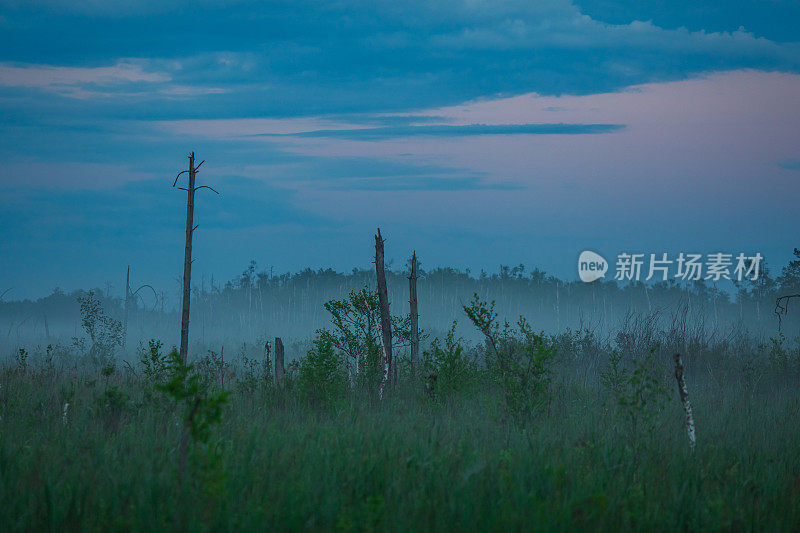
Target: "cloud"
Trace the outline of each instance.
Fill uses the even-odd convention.
[[[19,4],[8,11],[9,28],[0,34],[0,60],[36,64],[47,81],[32,81],[53,91],[52,73],[41,64],[76,70],[61,75],[72,90],[59,90],[66,95],[113,97],[113,92],[85,86],[79,94],[71,80],[101,77],[101,81],[139,76],[150,94],[146,105],[131,110],[113,109],[101,101],[64,110],[43,99],[32,104],[56,113],[72,112],[90,116],[114,113],[159,120],[308,116],[409,111],[460,103],[470,100],[535,92],[545,95],[602,93],[642,83],[685,79],[704,72],[747,68],[800,72],[800,44],[765,38],[737,26],[718,24],[708,28],[664,27],[646,19],[604,21],[601,10],[590,17],[569,0],[533,2],[510,1],[372,2],[353,0],[322,5],[316,2],[297,0],[267,2],[243,1],[220,5],[202,1],[189,12],[174,2],[126,3],[132,14],[120,18],[101,2],[84,2],[81,12],[67,16],[50,2],[50,9]],[[25,80],[33,75],[14,72],[14,79]],[[131,57],[147,58],[128,65]],[[58,43],[44,37],[58,34]],[[154,76],[163,77],[161,82],[148,81]],[[97,68],[111,69],[104,75]]]
[[[0,63],[0,87],[15,89],[33,89],[77,99],[104,98],[128,98],[137,96],[152,99],[153,97],[176,98],[222,94],[226,92],[224,88],[208,86],[193,86],[171,83],[172,76],[162,71],[154,71],[145,69],[151,63],[143,60],[123,59],[110,66],[84,67],[71,67],[40,64],[28,64]]]
[[[525,187],[512,183],[490,183],[478,176],[455,177],[427,176],[410,176],[404,177],[365,178],[349,179],[327,188],[331,190],[369,191],[471,191],[490,190],[505,191],[520,190]]]
[[[582,13],[596,20],[614,24],[628,24],[635,20],[652,21],[655,25],[668,29],[687,28],[691,30],[721,31],[735,29],[741,27],[759,36],[774,40],[797,41],[796,21],[800,16],[800,3],[793,0],[772,0],[768,2],[754,2],[750,0],[706,0],[699,2],[692,0],[672,0],[667,3],[660,0],[576,0],[575,3]]]
[[[781,210],[768,244],[777,247],[798,223],[789,203],[799,184],[776,165],[795,170],[800,51],[794,13],[785,0],[762,2],[710,0],[709,7],[683,0],[674,5],[655,0],[446,0],[242,1],[185,3],[172,0],[63,0],[0,0],[0,226],[11,246],[2,270],[9,277],[29,274],[31,261],[81,269],[117,252],[119,273],[131,256],[169,273],[180,274],[185,196],[169,187],[192,149],[207,162],[200,177],[222,193],[197,199],[200,235],[217,239],[206,255],[226,264],[237,249],[245,254],[260,246],[287,261],[305,261],[322,246],[322,263],[352,264],[354,253],[347,245],[363,228],[391,222],[416,238],[427,231],[430,250],[448,248],[447,235],[457,230],[465,234],[459,258],[509,256],[621,235],[645,247],[649,239],[703,239],[716,248],[726,234],[734,242],[764,244],[763,232],[737,223]],[[505,235],[518,246],[503,252],[496,235]],[[174,269],[160,262],[174,249]],[[298,235],[313,236],[297,251]],[[537,246],[520,246],[536,233]],[[458,209],[443,209],[445,197]],[[357,229],[341,234],[338,224]],[[283,232],[287,224],[303,231]]]
[[[47,65],[0,63],[0,85],[8,87],[19,87],[38,88],[58,90],[68,87],[90,84],[104,86],[124,83],[141,82],[155,83],[169,81],[171,77],[163,73],[145,72],[140,64],[128,61],[120,60],[111,66],[91,67],[71,67]]]
[[[485,135],[562,135],[610,133],[622,129],[624,125],[612,124],[512,124],[500,125],[472,124],[469,125],[392,126],[371,128],[320,130],[284,134],[266,133],[259,136],[283,137],[287,136],[300,137],[313,137],[336,138],[342,139],[376,141],[400,137],[424,136],[441,137],[455,137]]]

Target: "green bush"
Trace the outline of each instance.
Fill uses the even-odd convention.
[[[503,392],[504,408],[505,414],[519,423],[523,423],[538,411],[547,402],[549,385],[551,380],[551,369],[556,353],[556,346],[542,333],[535,333],[524,317],[520,317],[515,329],[507,322],[501,327],[494,309],[494,302],[486,303],[475,294],[469,306],[464,306],[464,310],[473,323],[486,337],[488,348],[487,366],[492,370]]]
[[[330,406],[345,395],[349,389],[347,374],[342,359],[336,352],[332,343],[324,337],[318,337],[314,342],[313,346],[299,362],[297,385],[301,396],[309,403],[320,406]]]
[[[170,361],[165,382],[156,385],[156,389],[168,396],[178,405],[183,407],[183,427],[178,446],[178,474],[182,482],[186,475],[190,442],[198,446],[208,445],[212,432],[212,428],[222,421],[222,409],[228,400],[228,391],[212,392],[207,379],[196,371],[193,365],[184,363],[178,351],[174,349],[169,355]],[[210,460],[208,454],[213,455],[216,449],[212,446],[196,452],[195,456],[202,459],[201,463],[218,464],[218,460]],[[201,472],[201,477],[208,477],[208,472]]]
[[[422,359],[422,373],[421,377],[425,382],[431,395],[447,395],[465,390],[478,380],[478,365],[476,360],[477,352],[471,357],[467,355],[461,339],[455,337],[456,320],[455,320],[443,340],[435,337],[427,350],[423,350]]]
[[[628,425],[633,439],[637,439],[643,434],[651,434],[659,415],[666,406],[668,399],[667,389],[664,380],[665,370],[655,359],[656,348],[652,348],[645,358],[633,359],[630,368],[623,365],[622,355],[615,350],[610,353],[608,365],[600,374],[600,381],[610,394],[614,409]]]

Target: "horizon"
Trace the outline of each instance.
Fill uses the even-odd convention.
[[[328,267],[307,267],[280,271],[269,265],[261,265],[253,259],[243,268],[235,269],[236,273],[226,277],[203,273],[192,278],[193,289],[210,292],[224,288],[228,284],[236,284],[252,265],[257,276],[267,274],[269,279],[286,276],[293,277],[309,271],[318,274],[329,273],[346,276],[374,271],[373,265],[339,269]],[[563,277],[534,265],[520,263],[504,265],[500,263],[495,270],[482,268],[476,271],[468,267],[461,268],[451,265],[428,266],[417,256],[420,279],[438,271],[451,271],[475,280],[502,277],[504,270],[514,279],[532,279],[533,273],[539,273],[546,279],[556,280],[565,284],[582,283],[578,273],[577,264],[573,265],[573,276]],[[640,279],[617,279],[613,265],[608,274],[590,283],[614,283],[621,289],[631,286],[643,285],[650,288],[657,286],[675,287],[684,290],[692,290],[696,282],[719,291],[735,300],[740,287],[734,283],[735,279],[721,279],[716,281],[702,277],[696,280],[676,278],[670,275],[667,280],[659,279],[645,279],[646,267]],[[17,297],[20,291],[15,287],[0,287],[0,303],[10,303],[41,300],[57,293],[69,294],[99,290],[104,298],[124,298],[124,281],[107,279],[90,285],[69,287],[57,284],[42,293]],[[131,267],[131,286],[151,285],[177,309],[180,303],[180,277],[176,277],[172,288],[155,286],[147,280],[138,278],[136,271]],[[409,271],[409,266],[388,256],[385,263],[386,271],[396,275],[406,275]],[[787,265],[774,265],[763,261],[758,280],[763,276],[765,266],[769,278],[774,281]],[[748,284],[757,281],[746,276],[740,283]]]

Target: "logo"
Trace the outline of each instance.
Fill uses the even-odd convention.
[[[645,281],[666,282],[671,280],[680,281],[711,281],[715,283],[724,280],[739,282],[746,281],[757,281],[761,274],[764,257],[759,253],[752,255],[717,252],[704,255],[699,253],[679,253],[677,257],[664,253],[659,254],[631,253],[626,252],[617,255],[614,280],[634,282]],[[604,277],[609,268],[608,262],[597,253],[586,250],[580,254],[578,262],[578,271],[580,279],[584,282],[590,283]]]
[[[584,282],[592,282],[603,277],[608,270],[608,262],[601,256],[594,252],[586,250],[581,253],[578,260],[578,271],[580,279]]]

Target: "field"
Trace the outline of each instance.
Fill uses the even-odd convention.
[[[725,339],[677,338],[669,329],[645,331],[646,319],[606,340],[583,330],[552,336],[528,336],[542,365],[523,389],[493,359],[487,343],[469,344],[451,336],[429,342],[417,374],[401,364],[399,383],[382,394],[367,377],[350,387],[340,353],[318,340],[302,360],[290,364],[283,386],[276,385],[271,361],[260,360],[246,344],[229,362],[213,352],[185,367],[156,343],[140,346],[137,362],[125,363],[83,346],[56,346],[17,353],[3,368],[0,383],[0,530],[35,530],[406,530],[796,530],[800,527],[800,452],[797,349],[780,340],[762,344],[743,336]],[[691,451],[671,360],[678,345],[684,348],[688,387],[697,429],[697,446]],[[525,354],[525,331],[513,330],[504,337],[501,353]],[[182,444],[187,452],[181,467]]]

